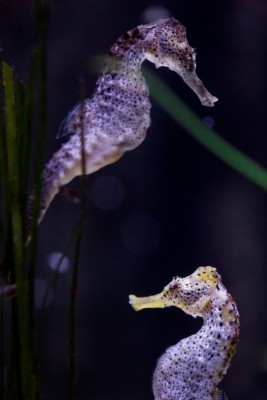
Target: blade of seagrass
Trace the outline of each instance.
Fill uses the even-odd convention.
[[[37,243],[37,221],[39,213],[40,197],[41,178],[44,162],[44,157],[46,134],[46,115],[47,93],[47,75],[46,70],[47,66],[46,57],[46,44],[47,12],[47,8],[42,0],[35,0],[34,4],[35,10],[35,17],[37,41],[37,48],[33,57],[32,68],[30,72],[30,85],[28,115],[30,116],[33,110],[33,105],[32,100],[34,84],[34,80],[38,75],[38,88],[39,86],[38,101],[39,110],[38,119],[38,128],[36,132],[37,139],[35,169],[34,175],[35,189],[36,193],[35,198],[33,220],[32,233],[31,250],[29,260],[28,273],[29,283],[30,323],[33,331],[34,325],[34,305],[35,291],[34,287],[35,277],[36,255]]]
[[[9,196],[10,217],[12,237],[10,253],[14,256],[8,257],[8,261],[13,263],[13,274],[17,287],[17,297],[12,301],[13,319],[12,329],[14,334],[16,330],[16,342],[15,346],[16,350],[15,355],[17,362],[17,384],[18,390],[22,399],[30,399],[34,398],[35,388],[33,369],[33,361],[31,347],[31,338],[28,319],[29,311],[27,283],[25,280],[25,273],[24,268],[25,264],[24,237],[23,239],[22,216],[20,198],[18,143],[17,138],[16,115],[15,88],[13,70],[7,63],[2,63],[5,105],[6,137],[7,180]]]
[[[74,252],[74,257],[70,295],[69,327],[69,381],[68,400],[75,400],[76,367],[76,307],[77,301],[78,279],[78,269],[83,236],[85,217],[86,219],[87,197],[87,187],[86,166],[86,162],[84,148],[84,133],[82,128],[80,137],[81,143],[82,174],[81,179],[81,187],[82,191],[81,196],[81,204],[80,215],[77,227],[78,228],[76,242]],[[81,103],[80,109],[81,115],[81,121],[84,114],[84,106],[82,101]]]
[[[263,167],[240,151],[231,144],[221,137],[213,130],[209,128],[197,117],[195,113],[188,108],[171,89],[152,72],[148,69],[144,69],[146,79],[149,85],[152,98],[179,124],[191,135],[212,153],[227,164],[242,174],[248,179],[264,190],[267,190],[267,171]]]

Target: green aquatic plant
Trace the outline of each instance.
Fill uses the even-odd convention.
[[[1,171],[3,206],[2,241],[1,253],[4,258],[1,264],[1,287],[6,295],[12,295],[13,286],[6,285],[9,278],[16,286],[16,295],[12,301],[12,314],[9,358],[6,385],[2,384],[2,398],[10,399],[13,392],[12,382],[15,382],[19,392],[23,398],[33,398],[37,380],[35,376],[33,363],[34,357],[34,344],[32,325],[33,327],[33,305],[30,301],[30,294],[33,282],[28,278],[26,270],[25,235],[24,225],[25,227],[26,203],[26,193],[20,182],[20,172],[25,160],[20,154],[21,136],[23,132],[18,130],[24,127],[24,122],[20,118],[22,110],[26,111],[24,99],[25,90],[20,83],[15,83],[13,70],[7,63],[2,63],[3,89],[3,95],[5,108],[3,128],[1,132]]]
[[[15,398],[22,399],[35,399],[38,395],[38,376],[35,346],[34,290],[35,276],[36,230],[33,234],[33,243],[30,253],[26,254],[25,244],[26,232],[25,224],[28,186],[30,173],[31,138],[33,114],[38,112],[37,140],[35,174],[35,181],[38,189],[40,178],[40,172],[43,167],[43,160],[45,137],[46,89],[45,36],[45,10],[41,1],[35,0],[35,9],[38,46],[32,57],[27,85],[17,79],[13,68],[3,61],[1,65],[2,84],[0,88],[3,107],[1,111],[1,138],[0,149],[2,200],[3,208],[1,216],[1,274],[0,291],[4,297],[11,297],[15,294],[11,301],[11,314],[10,327],[6,327],[6,332],[10,331],[8,343],[4,343],[4,319],[5,307],[1,302],[2,320],[1,329],[2,347],[1,360],[7,357],[7,368],[4,372],[4,361],[1,362],[1,373],[0,398],[6,400]],[[34,103],[33,98],[37,85],[39,92],[39,105]],[[34,205],[36,216],[38,209],[38,194]]]
[[[220,159],[232,168],[240,173],[259,187],[264,190],[267,190],[267,172],[265,168],[245,154],[222,137],[217,132],[211,128],[207,127],[199,117],[180,99],[178,95],[151,71],[145,70],[145,77],[149,84],[152,98],[182,127],[203,146],[215,156]]]

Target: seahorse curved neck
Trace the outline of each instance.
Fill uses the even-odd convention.
[[[222,284],[218,286],[220,292],[218,297],[218,289],[216,289],[216,293],[205,308],[202,315],[204,322],[201,328],[196,334],[184,339],[175,345],[169,348],[163,356],[154,374],[153,384],[153,388],[156,400],[162,400],[162,382],[160,378],[162,371],[166,372],[172,363],[172,373],[165,379],[171,381],[175,374],[179,374],[179,381],[185,383],[180,385],[178,392],[179,396],[177,398],[177,387],[174,386],[172,394],[169,394],[168,400],[181,400],[185,399],[206,400],[217,400],[217,389],[219,384],[230,365],[231,359],[234,354],[239,335],[239,315],[235,303]],[[179,362],[179,366],[174,368],[175,362]]]

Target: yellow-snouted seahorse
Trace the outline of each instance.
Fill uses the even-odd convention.
[[[229,366],[239,338],[239,314],[235,302],[222,283],[220,276],[215,268],[208,266],[199,268],[191,275],[184,278],[176,277],[165,287],[161,293],[153,296],[139,298],[133,295],[130,296],[130,302],[135,310],[141,310],[145,308],[162,308],[170,306],[176,306],[194,317],[201,316],[204,321],[203,325],[197,333],[182,340],[175,345],[168,348],[158,361],[153,378],[153,389],[155,400],[214,400],[223,398],[221,393],[218,389],[218,385]]]
[[[59,150],[46,165],[42,175],[40,212],[38,222],[40,222],[54,197],[61,187],[77,176],[82,174],[82,157],[81,134],[84,138],[85,173],[89,174],[119,159],[125,152],[133,149],[140,145],[145,138],[147,130],[150,124],[150,113],[151,105],[149,97],[149,91],[141,72],[141,65],[146,58],[158,67],[166,67],[178,73],[199,98],[202,104],[206,106],[212,106],[218,100],[208,92],[196,74],[196,53],[189,45],[186,38],[186,28],[173,18],[159,20],[147,25],[141,25],[126,33],[116,41],[109,51],[103,71],[98,80],[92,98],[84,100],[69,113],[62,125],[60,135],[70,135],[69,139]],[[29,199],[27,215],[27,243],[30,239],[34,198],[34,192]]]

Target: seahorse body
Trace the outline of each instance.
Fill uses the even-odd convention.
[[[150,113],[151,105],[149,97],[149,91],[141,72],[141,64],[146,59],[152,62],[158,67],[164,66],[178,73],[189,86],[197,95],[204,106],[212,106],[218,100],[208,92],[196,74],[195,52],[189,45],[186,38],[186,30],[176,19],[168,18],[146,25],[142,25],[126,33],[116,41],[109,51],[104,69],[97,82],[95,91],[91,99],[84,100],[71,111],[64,122],[61,131],[61,135],[69,134],[70,138],[51,159],[46,166],[42,175],[41,199],[39,223],[43,217],[50,203],[61,187],[78,175],[82,174],[82,161],[81,134],[84,138],[85,173],[89,174],[119,159],[126,151],[134,149],[142,143],[145,138],[147,130],[150,124]],[[27,215],[27,229],[29,242],[32,222],[33,206],[35,196],[33,192],[29,200]]]
[[[209,267],[200,267],[191,275],[185,278],[175,277],[170,284],[166,286],[160,294],[142,298],[130,295],[130,304],[137,310],[148,308],[161,308],[171,306],[176,306],[194,317],[201,316],[204,321],[202,328],[195,334],[182,340],[175,345],[167,349],[159,359],[153,377],[153,389],[155,400],[215,400],[224,398],[218,390],[218,385],[229,366],[239,337],[239,315],[235,302],[222,283],[221,278],[216,269]]]

